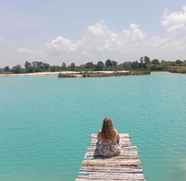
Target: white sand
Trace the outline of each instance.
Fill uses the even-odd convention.
[[[75,74],[79,73],[80,72],[70,71],[65,71],[61,72],[41,72],[27,73],[22,73],[18,74],[12,73],[8,74],[10,73],[4,74],[6,73],[0,74],[0,77],[4,77],[15,76],[43,76],[54,75],[58,75],[59,73],[70,74],[68,73]]]
[[[15,73],[5,74],[6,73],[0,74],[0,77],[4,77],[15,76],[45,76],[54,75],[58,75],[60,73],[68,75],[69,74],[80,74],[80,72],[76,71],[63,71],[59,72],[42,72],[28,73],[14,74]],[[116,72],[126,73],[130,71],[121,70],[123,71],[88,71],[89,73],[93,72],[91,73],[101,73],[108,74]]]

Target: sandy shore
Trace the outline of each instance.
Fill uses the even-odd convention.
[[[4,74],[0,74],[0,77],[5,77],[20,76],[44,76],[55,75],[59,75],[57,74],[61,73],[65,75],[72,74],[76,75],[74,74],[81,74],[81,72],[75,71],[62,71],[58,72],[42,72],[28,73],[14,74],[15,73],[6,74],[2,73]],[[100,74],[99,73],[107,74],[111,74],[115,72],[116,71],[92,71],[93,73],[97,74],[96,73]],[[118,71],[116,72],[126,73],[130,71],[128,71]],[[91,72],[91,71],[89,71],[90,74]]]
[[[60,73],[69,74],[69,73],[73,74],[77,74],[81,72],[69,71],[62,71],[60,72],[42,72],[28,73],[14,74],[15,73],[6,74],[2,73],[4,74],[0,74],[0,77],[4,77],[19,76],[45,76],[54,75],[58,75]]]

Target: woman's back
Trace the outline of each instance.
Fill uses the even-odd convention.
[[[119,135],[117,130],[115,129],[110,130],[112,131],[110,138],[109,135],[107,138],[100,130],[97,137],[98,141],[106,142],[119,143]]]
[[[103,126],[101,131],[98,133],[97,140],[98,140],[96,146],[96,154],[102,156],[106,157],[110,157],[115,156],[120,154],[119,137],[119,135],[116,129],[113,128],[112,124],[112,120],[108,118],[105,118],[103,122]]]

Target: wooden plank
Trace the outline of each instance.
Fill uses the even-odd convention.
[[[136,151],[137,149],[137,147],[135,146],[129,146],[125,147],[121,146],[122,150],[125,151]],[[89,146],[87,150],[87,152],[91,152],[95,151],[96,147],[97,146]]]
[[[104,166],[136,166],[140,164],[140,160],[139,159],[127,160],[122,160],[118,161],[112,160],[105,160],[107,159],[101,160],[95,159],[93,160],[86,160],[82,161],[82,164],[80,165],[85,166],[94,166],[96,165],[97,167]]]
[[[135,174],[131,173],[118,173],[120,174],[116,173],[102,173],[96,174],[98,173],[94,174],[96,173],[83,173],[85,174],[81,174],[76,178],[81,178],[96,179],[105,179],[105,178],[121,180],[124,179],[131,179],[129,180],[133,179],[133,180],[135,179],[144,180],[144,175],[140,173]]]
[[[132,167],[133,168],[127,167],[82,167],[81,166],[80,173],[83,172],[107,172],[118,173],[122,172],[123,173],[143,173],[143,169],[142,168],[138,168]]]
[[[144,179],[137,179],[139,178],[133,179],[121,179],[123,180],[119,179],[108,179],[110,178],[106,179],[105,178],[103,179],[94,179],[80,178],[76,178],[76,180],[74,181],[144,181]]]
[[[91,137],[90,144],[87,149],[87,151],[82,162],[78,177],[77,177],[75,181],[143,181],[144,179],[143,170],[141,167],[141,162],[138,155],[137,148],[137,147],[132,145],[129,134],[125,133],[120,134],[120,145],[122,149],[120,155],[113,157],[109,158],[105,158],[99,157],[95,153],[97,138],[97,134],[93,133],[95,134],[91,134]]]
[[[88,178],[83,177],[85,178],[80,177],[82,178],[77,177],[75,181],[143,181],[146,179],[142,178],[90,178],[92,177]]]
[[[111,157],[112,158],[108,158],[106,159],[111,160],[126,159],[133,159],[138,158],[138,154],[137,150],[121,150],[121,152],[119,156]],[[91,150],[92,149],[88,150],[84,157],[85,161],[87,159],[95,159],[95,156],[98,160],[99,158],[104,159],[104,158],[99,157],[99,156],[95,151],[95,149]]]
[[[84,178],[76,178],[76,180],[74,181],[144,181],[144,179],[137,179],[139,178],[131,179],[127,178],[129,179],[110,179],[112,178],[104,179],[106,178],[102,179],[103,178],[99,179],[94,179],[88,178],[90,179]]]

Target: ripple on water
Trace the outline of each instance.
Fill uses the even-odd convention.
[[[13,78],[0,78],[1,91],[0,96],[0,114],[1,118],[0,137],[0,180],[7,181],[13,180],[18,181],[24,180],[31,181],[67,181],[73,181],[78,170],[89,140],[90,133],[95,132],[100,128],[102,119],[106,116],[112,116],[114,124],[121,132],[129,132],[135,145],[137,144],[143,164],[146,179],[152,181],[162,180],[165,181],[181,181],[186,180],[186,159],[184,154],[186,153],[186,144],[185,140],[186,136],[186,75],[163,73],[154,73],[149,76],[119,77],[80,79],[57,79],[53,77]]]

